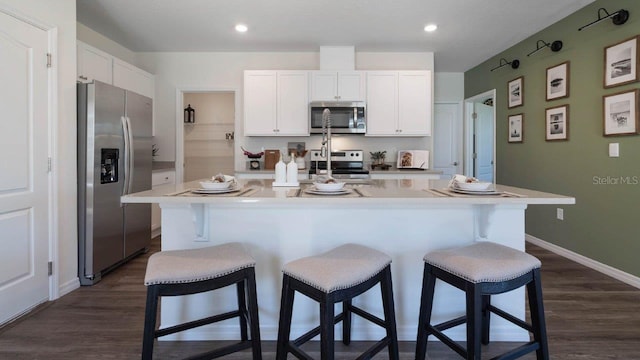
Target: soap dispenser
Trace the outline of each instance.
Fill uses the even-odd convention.
[[[280,157],[278,162],[276,163],[275,168],[275,183],[286,183],[287,178],[286,174],[287,170],[287,167],[283,160],[282,155],[282,153],[280,153]]]
[[[290,161],[287,165],[286,172],[287,173],[286,178],[286,182],[289,184],[297,184],[298,182],[298,167],[295,161],[295,154],[291,152],[291,157]]]

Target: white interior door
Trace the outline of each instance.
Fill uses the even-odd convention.
[[[475,103],[475,119],[474,123],[475,143],[475,151],[476,157],[474,173],[475,177],[482,181],[493,182],[494,166],[494,130],[493,107],[480,103]]]
[[[447,179],[451,178],[454,174],[460,173],[461,166],[460,155],[460,147],[462,136],[461,130],[462,128],[462,118],[460,112],[460,104],[456,103],[435,103],[434,111],[433,162],[433,170],[438,170],[443,172],[442,177]]]
[[[47,32],[8,15],[0,11],[0,100],[1,127],[0,136],[0,162],[2,166],[0,179],[0,324],[7,322],[35,306],[49,299],[48,277],[48,250],[49,246],[48,211],[49,194],[48,189],[49,176],[48,169],[48,91],[47,60],[48,36]]]

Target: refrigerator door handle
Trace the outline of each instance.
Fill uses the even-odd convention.
[[[134,152],[134,147],[133,130],[131,125],[131,121],[129,117],[125,117],[128,130],[127,129],[128,139],[128,151],[129,161],[127,171],[128,171],[127,178],[128,179],[127,184],[127,194],[131,194],[133,190],[134,162],[135,157]]]
[[[130,171],[129,171],[131,159],[130,153],[129,132],[128,122],[126,117],[122,116],[121,119],[123,131],[124,145],[124,167],[125,171],[124,178],[124,182],[122,190],[122,196],[128,194],[129,190],[129,183]]]

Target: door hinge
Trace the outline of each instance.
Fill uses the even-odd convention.
[[[48,276],[54,275],[53,274],[53,265],[52,261],[49,261],[48,264]]]
[[[48,165],[47,163],[48,169],[49,174],[52,170],[52,159],[50,156],[48,159]]]
[[[51,53],[47,53],[47,67],[50,68],[52,67],[52,57]]]
[[[472,119],[475,120],[477,119],[477,113],[475,112],[473,113],[472,114]]]

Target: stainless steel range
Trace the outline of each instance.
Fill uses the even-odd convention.
[[[340,150],[340,151],[331,151],[331,161],[332,175],[334,178],[353,179],[370,179],[369,170],[364,169],[364,150]],[[320,150],[310,150],[310,166],[309,175],[311,179],[318,175],[326,174],[327,164],[326,156],[322,158]]]

